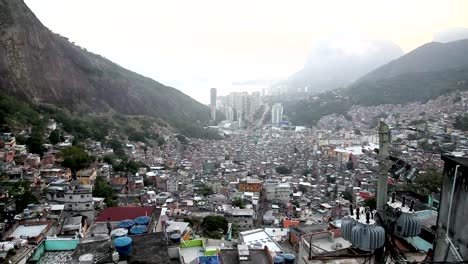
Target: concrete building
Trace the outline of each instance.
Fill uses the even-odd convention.
[[[211,88],[210,91],[210,104],[211,114],[211,118],[213,121],[216,120],[216,115],[217,97],[217,92],[216,88]]]
[[[283,115],[283,108],[282,104],[278,103],[272,106],[272,110],[271,115],[272,113],[271,123],[275,125],[280,125],[282,121]]]
[[[233,108],[229,106],[225,106],[224,109],[224,113],[227,121],[234,121],[234,110]]]
[[[168,177],[166,182],[167,188],[167,192],[171,193],[175,193],[179,191],[178,177],[176,177],[175,175],[173,176]]]
[[[225,217],[228,221],[229,222],[236,224],[241,231],[245,230],[249,230],[253,228],[254,226],[255,218],[255,214],[254,210],[250,209],[245,209],[231,208],[225,211]]]
[[[291,198],[291,187],[289,183],[281,183],[277,185],[275,189],[275,199],[276,201],[285,202],[289,202]]]
[[[266,198],[269,201],[286,202],[290,201],[291,197],[292,189],[289,183],[280,183],[279,180],[271,179],[269,179],[265,181],[264,187]]]
[[[95,216],[94,205],[92,194],[92,186],[85,186],[79,185],[79,186],[67,188],[64,192],[55,193],[57,199],[56,201],[64,201],[64,216],[66,215],[75,217],[79,215],[86,217],[86,223],[93,224]]]
[[[263,182],[261,180],[255,179],[241,179],[239,183],[239,191],[244,192],[260,192],[262,187]]]

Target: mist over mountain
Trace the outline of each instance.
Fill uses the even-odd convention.
[[[316,41],[307,59],[303,69],[292,76],[288,80],[287,85],[294,90],[301,89],[308,87],[308,92],[319,92],[347,86],[365,74],[404,54],[401,48],[392,42],[383,40],[368,40],[350,36],[335,35],[328,38]]]
[[[456,27],[452,28],[449,28],[435,33],[433,37],[433,42],[438,42],[445,43],[455,41],[457,40],[468,39],[468,28]]]
[[[352,105],[359,105],[368,106],[384,104],[402,104],[417,101],[425,101],[447,93],[468,90],[468,39],[445,43],[432,42],[421,46],[409,53],[367,74],[345,89],[339,89],[322,93],[299,101],[286,103],[285,111],[289,113],[294,123],[300,125],[313,125],[323,116],[334,113],[345,113]]]
[[[45,103],[85,113],[90,112],[114,112],[127,115],[146,115],[163,119],[176,128],[184,129],[198,123],[205,124],[209,121],[209,109],[176,89],[166,86],[151,79],[125,69],[101,56],[92,53],[71,43],[67,39],[52,32],[40,22],[22,0],[0,0],[0,92],[34,103]]]
[[[445,43],[432,42],[423,45],[405,55],[367,74],[357,81],[357,83],[353,86],[357,86],[362,82],[374,80],[378,80],[389,79],[404,74],[428,72],[433,72],[457,68],[468,65],[468,39]]]

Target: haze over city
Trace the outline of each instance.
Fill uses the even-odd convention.
[[[217,87],[220,96],[232,91],[254,91],[287,78],[302,68],[314,44],[321,40],[332,38],[334,47],[358,55],[370,47],[364,40],[380,39],[392,41],[406,52],[432,40],[434,32],[453,27],[468,27],[468,1],[318,1],[158,1],[118,1],[110,0],[94,1],[26,0],[27,4],[41,21],[53,31],[62,35],[88,50],[101,55],[131,70],[178,89],[204,104],[209,102],[208,88]],[[238,86],[232,83],[245,83]]]

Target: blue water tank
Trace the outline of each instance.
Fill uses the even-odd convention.
[[[136,224],[141,225],[148,225],[150,221],[151,218],[147,216],[141,216],[139,217],[138,217],[134,220]]]
[[[287,264],[293,264],[295,262],[295,258],[296,258],[294,254],[285,254],[283,255],[284,259],[284,263]]]
[[[121,221],[118,225],[119,228],[129,228],[133,226],[134,224],[135,226],[135,224],[134,220],[125,220]]]
[[[273,260],[273,263],[276,264],[283,264],[284,262],[284,257],[280,256],[275,256]]]
[[[126,237],[120,237],[115,239],[114,242],[115,247],[120,256],[127,256],[131,253],[132,247],[132,240],[130,237]]]
[[[170,235],[170,238],[171,242],[178,244],[180,243],[181,239],[181,238],[180,234],[175,233],[175,234]]]
[[[136,235],[144,234],[148,232],[148,227],[145,225],[135,225],[130,228],[130,233]]]

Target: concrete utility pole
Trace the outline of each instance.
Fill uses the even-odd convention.
[[[388,125],[380,120],[379,125],[379,172],[377,188],[377,210],[382,218],[384,214],[384,207],[387,203],[387,187],[388,171],[390,167],[389,154],[390,140],[391,142],[390,134],[390,130]]]
[[[377,211],[381,221],[380,225],[385,226],[386,222],[385,211],[385,206],[387,203],[387,188],[388,172],[390,168],[391,164],[389,158],[389,149],[391,141],[391,136],[389,126],[380,120],[379,125],[379,171],[377,187]],[[385,263],[384,247],[375,250],[375,263]]]

